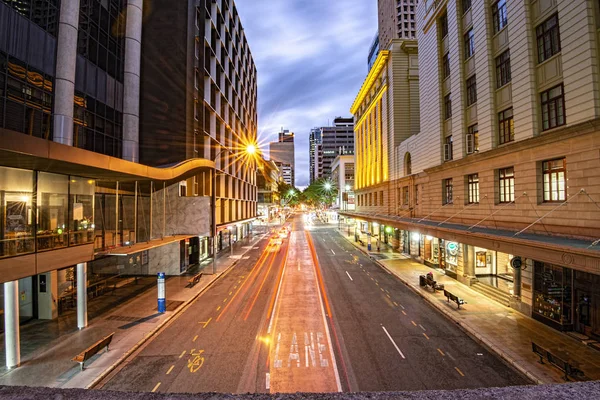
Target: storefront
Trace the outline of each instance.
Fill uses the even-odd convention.
[[[546,263],[534,261],[534,274],[533,313],[533,318],[545,323],[561,331],[569,331],[573,329],[573,303],[572,305],[573,272],[571,269]]]
[[[460,244],[456,242],[452,241],[448,241],[443,239],[439,239],[440,261],[440,267],[445,271],[446,275],[456,279],[457,277],[457,269],[459,260]]]
[[[439,267],[439,239],[428,235],[421,235],[420,239],[423,244],[423,258],[424,264],[435,268]]]
[[[468,246],[470,253],[472,250],[472,255],[474,259],[474,267],[475,275],[480,283],[497,288],[506,293],[512,295],[514,294],[514,271],[511,265],[513,255],[486,249],[474,246]]]

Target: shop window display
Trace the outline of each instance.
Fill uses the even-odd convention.
[[[535,266],[534,285],[534,313],[563,326],[572,324],[572,270],[562,267],[536,261],[534,265]]]
[[[32,192],[33,186],[33,172],[24,170],[0,167],[0,258],[5,257],[34,252],[33,225],[33,203],[34,197]]]
[[[36,239],[38,251],[50,250],[56,248],[66,247],[68,244],[68,231],[69,227],[68,210],[68,189],[69,181],[68,176],[41,172],[38,175],[38,222]]]
[[[75,245],[94,242],[94,198],[95,184],[94,180],[77,177],[71,177],[70,184],[69,198],[70,198],[69,204],[71,207],[71,215],[69,225],[69,245]]]

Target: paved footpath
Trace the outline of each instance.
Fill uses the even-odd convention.
[[[587,377],[594,380],[600,380],[600,352],[589,347],[577,340],[544,324],[486,297],[463,284],[396,251],[387,248],[377,252],[371,252],[376,262],[394,274],[403,282],[449,318],[454,321],[473,337],[481,342],[517,369],[539,384],[564,382],[563,373],[547,363],[539,364],[539,357],[532,352],[531,341],[551,351],[566,353],[572,359],[577,361]],[[459,311],[455,303],[448,303],[442,292],[432,293],[430,289],[419,286],[419,276],[433,272],[435,280],[451,292],[466,301]],[[354,242],[351,237],[347,236],[343,228],[339,233],[362,252],[369,254],[365,248]],[[388,259],[376,259],[378,254]]]
[[[140,346],[203,292],[213,282],[226,272],[264,236],[256,233],[236,243],[232,252],[224,251],[217,257],[216,274],[203,275],[199,283],[191,288],[187,287],[189,276],[169,277],[166,282],[167,312],[161,314],[157,312],[157,293],[155,288],[145,292],[103,315],[91,320],[87,328],[80,330],[76,328],[62,332],[49,344],[44,346],[23,359],[20,367],[6,372],[0,379],[0,385],[40,386],[70,388],[90,388],[110,372],[123,360]],[[79,364],[71,360],[76,354],[113,332],[115,332],[108,352],[102,351],[87,362],[85,370],[80,372]],[[212,265],[208,264],[205,269],[212,272]]]

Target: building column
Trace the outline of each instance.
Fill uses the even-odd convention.
[[[80,330],[86,328],[88,324],[87,305],[87,263],[79,263],[76,268],[77,278],[77,325]]]
[[[78,28],[80,0],[62,0],[60,10],[56,62],[55,90],[54,103],[53,138],[54,142],[73,146],[73,120],[74,98],[77,51]]]
[[[140,81],[141,48],[142,28],[142,14],[143,0],[128,0],[126,12],[125,47],[124,73],[123,116],[123,151],[122,158],[129,161],[135,162],[139,162],[139,127]]]
[[[19,288],[18,281],[4,282],[4,316],[6,367],[11,368],[18,367],[20,363],[20,346],[19,323],[19,300],[18,296]]]

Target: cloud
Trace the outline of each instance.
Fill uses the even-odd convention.
[[[324,126],[336,116],[350,116],[349,109],[367,73],[367,59],[369,47],[377,29],[377,2],[361,0],[237,0],[236,3],[240,17],[258,72],[258,113],[259,139],[261,143],[277,140],[277,132],[283,127],[295,133],[296,173],[296,186],[307,186],[309,179],[308,141],[310,129],[317,126]]]

